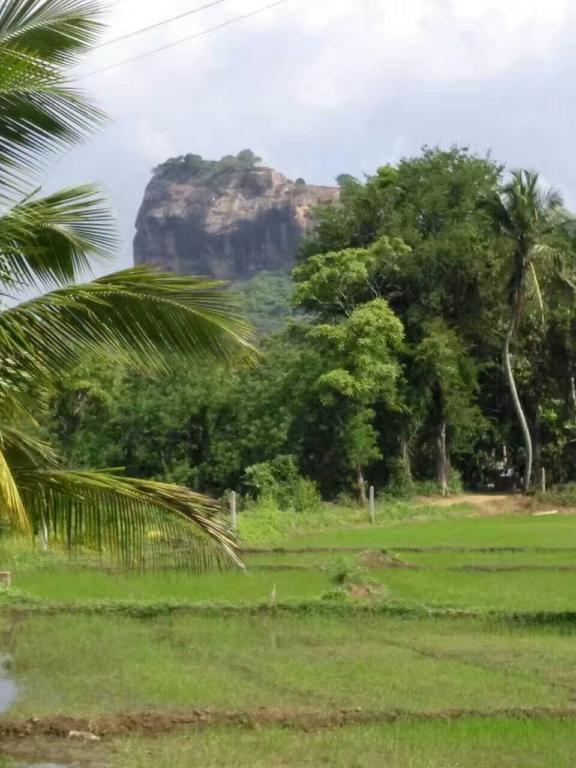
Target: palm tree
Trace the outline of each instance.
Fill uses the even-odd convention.
[[[229,295],[213,281],[154,272],[143,268],[130,269],[78,285],[93,259],[111,256],[116,245],[113,217],[93,186],[75,187],[42,197],[35,191],[34,176],[53,152],[82,139],[102,120],[101,114],[68,82],[67,71],[91,46],[100,32],[99,3],[88,0],[0,0],[0,329],[0,517],[24,531],[44,530],[70,546],[81,543],[133,565],[147,561],[181,563],[200,569],[237,558],[234,537],[219,517],[219,504],[180,486],[123,477],[116,473],[68,471],[48,444],[36,437],[33,413],[46,400],[50,385],[84,358],[135,366],[148,371],[166,372],[174,355],[185,355],[194,366],[226,362],[251,354],[248,328],[236,315]],[[14,295],[29,297],[17,304]]]
[[[512,245],[512,264],[509,285],[510,318],[503,346],[503,359],[506,378],[522,433],[526,459],[523,483],[525,492],[530,488],[533,457],[532,441],[529,427],[517,389],[511,359],[511,346],[516,338],[525,304],[528,278],[532,281],[533,288],[543,312],[543,305],[537,273],[538,261],[552,251],[548,241],[554,232],[562,228],[569,218],[562,210],[562,199],[555,190],[541,190],[538,175],[523,169],[512,173],[510,181],[495,194],[483,201],[483,206],[495,227]]]

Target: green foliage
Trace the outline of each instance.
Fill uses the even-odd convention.
[[[118,365],[78,370],[54,392],[51,419],[43,423],[74,467],[123,467],[137,477],[149,476],[221,495],[228,487],[242,491],[247,469],[268,473],[278,457],[292,456],[294,473],[305,479],[288,483],[280,494],[275,478],[257,477],[283,509],[308,508],[315,484],[325,499],[360,496],[370,483],[389,498],[485,486],[489,472],[505,453],[509,464],[519,470],[525,460],[511,396],[502,375],[503,342],[510,324],[510,271],[515,259],[510,227],[496,221],[485,201],[504,204],[510,187],[498,163],[459,147],[425,149],[362,179],[340,175],[340,200],[315,210],[315,228],[305,241],[294,274],[264,273],[233,288],[239,304],[257,327],[262,355],[257,366],[231,371],[206,371],[203,365],[176,366],[167,386],[146,373],[135,374]],[[550,483],[576,480],[576,322],[574,318],[574,287],[576,283],[576,241],[570,217],[554,203],[546,216],[537,215],[530,235],[533,248],[524,266],[537,266],[537,282],[531,268],[525,273],[522,321],[516,329],[514,371],[534,441],[536,461],[546,466]],[[207,176],[254,166],[258,159],[248,152],[213,163],[194,156],[174,160],[157,173]],[[11,381],[21,375],[17,356],[2,375]],[[530,206],[516,210],[520,221]],[[527,189],[531,177],[519,174]]]
[[[386,487],[386,492],[392,496],[398,498],[409,498],[415,493],[415,485],[409,465],[405,458],[401,457],[392,457],[388,463],[388,481]]]
[[[154,168],[153,172],[156,177],[176,181],[185,181],[191,178],[200,178],[204,184],[216,180],[220,176],[230,173],[248,170],[258,166],[261,161],[250,149],[241,150],[236,156],[227,155],[218,160],[207,160],[196,154],[187,154],[169,159]]]
[[[244,314],[262,337],[283,330],[294,313],[292,303],[293,285],[289,274],[284,272],[261,272],[248,281],[234,284],[234,290],[239,296],[239,302]]]
[[[297,513],[318,511],[320,504],[320,496],[314,482],[300,475],[294,456],[278,455],[272,460],[247,467],[245,474],[245,484],[256,498],[272,500],[283,511],[293,510]]]

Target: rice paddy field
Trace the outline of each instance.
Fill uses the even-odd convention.
[[[576,766],[576,516],[457,516],[450,509],[445,517],[381,520],[377,526],[362,524],[311,531],[245,549],[246,570],[196,576],[172,573],[131,575],[5,551],[2,558],[13,571],[13,587],[3,593],[0,614],[0,648],[5,664],[0,684],[0,748],[6,765],[106,766],[110,768],[268,766],[345,768],[464,768]]]

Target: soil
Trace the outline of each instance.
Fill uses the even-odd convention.
[[[495,493],[463,493],[441,497],[437,496],[421,497],[417,500],[426,506],[439,507],[449,507],[456,504],[467,504],[473,506],[478,514],[489,516],[532,512],[534,501],[532,497],[520,494],[512,493],[503,494]]]
[[[454,708],[416,712],[407,710],[365,710],[361,708],[329,710],[277,708],[264,708],[243,711],[214,709],[210,710],[198,709],[170,712],[145,711],[100,715],[91,718],[61,715],[47,716],[29,719],[0,717],[0,750],[4,750],[6,745],[25,738],[66,739],[67,751],[82,750],[87,746],[98,748],[100,741],[81,743],[69,739],[70,731],[82,731],[103,738],[136,734],[163,734],[179,728],[195,726],[200,727],[219,725],[253,728],[272,725],[305,730],[327,729],[348,725],[390,723],[401,721],[513,718],[527,719],[540,718],[551,718],[576,719],[576,707],[541,707],[529,708],[518,707],[506,709],[476,710]]]
[[[360,563],[363,567],[373,570],[393,568],[408,568],[412,567],[411,565],[393,553],[382,550],[375,550],[367,549],[361,554]]]

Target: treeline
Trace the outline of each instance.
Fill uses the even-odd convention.
[[[264,338],[261,366],[234,371],[181,368],[166,382],[116,369],[80,371],[55,393],[48,429],[74,466],[124,467],[129,474],[168,479],[214,493],[250,486],[251,478],[290,466],[317,483],[325,497],[364,490],[366,482],[398,492],[409,492],[415,480],[434,480],[443,492],[460,483],[480,488],[497,462],[519,470],[527,484],[545,465],[550,482],[576,479],[576,352],[575,337],[576,243],[572,219],[556,194],[544,191],[532,173],[509,174],[489,157],[479,157],[460,147],[446,151],[425,148],[421,155],[382,168],[364,180],[341,176],[341,204],[319,208],[315,233],[302,246],[301,259],[294,271],[291,316],[284,328]],[[276,275],[264,294],[275,309],[286,301],[286,285]],[[257,292],[249,296],[253,312]]]
[[[262,159],[258,157],[249,149],[243,149],[236,155],[227,155],[218,160],[204,159],[200,154],[188,154],[170,158],[153,169],[153,174],[160,178],[165,178],[175,181],[186,181],[193,177],[207,184],[220,176],[236,172],[249,170],[259,165]]]

